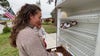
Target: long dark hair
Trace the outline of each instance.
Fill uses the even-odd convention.
[[[24,4],[26,5],[22,6],[21,10],[18,12],[14,21],[13,24],[11,35],[9,38],[10,38],[10,42],[13,47],[17,47],[16,42],[16,38],[20,30],[24,29],[25,27],[29,25],[30,17],[30,15],[34,15],[33,16],[37,14],[37,11],[41,11],[41,9],[37,6],[33,4]]]

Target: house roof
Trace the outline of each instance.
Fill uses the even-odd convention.
[[[0,5],[0,14],[4,14],[6,9],[4,8]]]

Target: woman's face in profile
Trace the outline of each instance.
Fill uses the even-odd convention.
[[[39,28],[41,27],[41,11],[38,11],[36,15],[32,16],[30,16],[30,23],[35,26]]]

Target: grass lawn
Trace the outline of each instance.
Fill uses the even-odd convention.
[[[9,41],[9,37],[10,33],[6,33],[4,34],[0,34],[0,56],[18,56],[18,50],[10,46]]]
[[[10,46],[9,41],[9,37],[10,33],[6,33],[4,34],[0,34],[0,56],[18,56],[18,50],[17,49]],[[56,27],[52,25],[43,25],[43,26],[45,29],[47,33],[55,33],[56,31]]]
[[[56,33],[56,27],[53,25],[43,25],[44,28],[47,33]]]

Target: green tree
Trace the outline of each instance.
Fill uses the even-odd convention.
[[[9,7],[9,2],[6,0],[0,0],[0,5],[6,8],[7,7]]]

